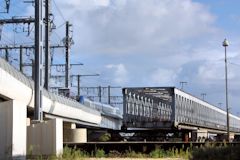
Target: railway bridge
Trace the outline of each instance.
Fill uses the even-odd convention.
[[[182,139],[186,142],[190,140],[194,141],[214,135],[220,138],[224,138],[226,131],[226,112],[192,95],[174,87],[157,87],[123,88],[123,118],[120,113],[119,109],[99,103],[93,102],[87,99],[82,104],[72,99],[43,90],[42,102],[44,117],[44,121],[40,122],[32,121],[33,117],[34,99],[34,86],[33,81],[20,72],[4,60],[0,58],[0,144],[0,157],[6,155],[9,151],[9,155],[18,157],[22,155],[26,155],[27,149],[32,148],[32,154],[43,154],[48,155],[61,153],[64,144],[73,143],[87,143],[87,131],[102,130],[110,130],[116,133],[125,132],[133,132],[143,140],[147,140],[162,135],[169,136],[172,134],[181,133]],[[240,118],[230,114],[230,126],[231,138],[240,133]]]
[[[219,139],[223,139],[226,138],[226,129],[227,131],[226,123],[227,113],[223,110],[211,104],[192,95],[174,87],[144,87],[140,88],[124,88],[123,91],[124,102],[123,109],[123,126],[125,129],[138,131],[141,132],[147,131],[148,132],[152,131],[156,134],[173,132],[177,133],[181,133],[183,141],[187,141],[190,139],[193,141],[197,141],[203,139],[205,139],[213,135]],[[230,120],[230,139],[233,139],[236,134],[237,136],[240,132],[240,118],[232,114],[229,114]],[[153,138],[153,134],[151,136],[147,138]]]
[[[80,103],[72,99],[43,90],[42,104],[44,117],[44,122],[36,122],[32,121],[33,117],[34,103],[34,84],[32,80],[20,72],[4,60],[0,58],[0,128],[1,126],[0,135],[0,160],[2,156],[6,156],[5,152],[10,152],[9,155],[13,156],[26,155],[26,151],[29,147],[33,147],[33,154],[45,154],[43,155],[59,154],[63,148],[63,143],[69,142],[80,143],[87,142],[87,130],[120,130],[122,117],[118,109],[111,106],[92,102],[90,100]]]

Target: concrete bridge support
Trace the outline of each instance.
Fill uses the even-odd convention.
[[[27,135],[28,133],[27,140],[27,146],[28,154],[31,155],[54,155],[58,156],[62,153],[63,149],[63,123],[62,119],[52,119],[54,120],[50,120],[39,123],[33,124],[27,127]]]
[[[233,141],[234,140],[235,134],[231,132],[230,133],[229,137],[230,141]]]
[[[63,138],[64,142],[81,143],[86,143],[87,141],[87,129],[85,128],[76,128],[76,124],[72,123],[69,123],[65,122],[64,125],[63,136],[64,134]]]
[[[197,130],[192,132],[192,140],[196,142],[205,142],[205,141],[208,137],[208,130],[204,129],[199,129]]]
[[[15,100],[9,100],[11,101],[0,102],[0,154],[0,159],[16,159],[20,160],[26,158],[26,139],[27,135],[26,130],[26,125],[27,109],[26,104],[24,104]]]

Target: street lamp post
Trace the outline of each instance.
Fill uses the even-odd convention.
[[[229,114],[228,99],[228,79],[227,70],[228,72],[227,67],[227,48],[229,45],[229,41],[228,43],[227,39],[224,39],[223,44],[222,44],[225,49],[225,85],[226,89],[225,87],[226,95],[226,103],[227,119],[227,141],[229,141],[230,134],[229,133]]]

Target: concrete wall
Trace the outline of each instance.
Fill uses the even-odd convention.
[[[14,100],[10,100],[12,101],[1,102],[0,105],[0,159],[25,159],[26,151],[26,125],[27,109],[26,105]]]
[[[27,127],[27,135],[28,133],[27,140],[27,146],[28,154],[33,155],[58,155],[62,153],[63,149],[63,121],[60,119],[55,119],[47,121],[41,123],[33,124]]]

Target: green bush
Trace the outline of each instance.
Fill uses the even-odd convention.
[[[178,156],[178,150],[177,149],[175,150],[174,146],[173,148],[166,151],[166,157],[176,157],[177,154]]]
[[[106,157],[105,156],[105,151],[102,149],[97,149],[96,154],[95,152],[95,157],[100,158]]]
[[[109,133],[105,133],[99,137],[99,141],[104,142],[109,141],[111,138],[111,134]]]
[[[161,158],[166,157],[166,153],[163,149],[159,148],[161,149],[156,149],[150,152],[149,156],[152,158]]]

